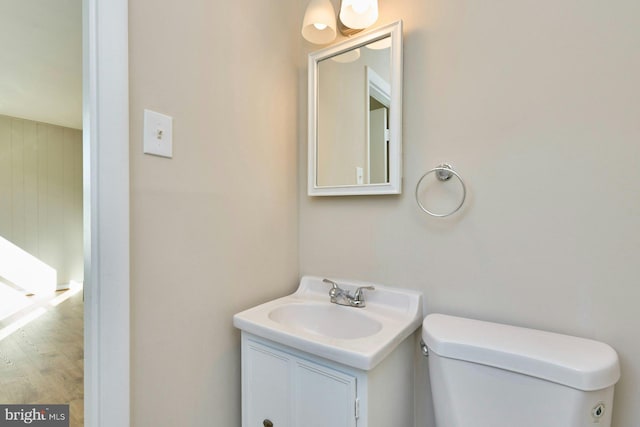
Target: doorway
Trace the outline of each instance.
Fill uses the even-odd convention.
[[[4,0],[0,9],[0,49],[2,53],[0,79],[0,281],[0,347],[2,387],[0,404],[69,404],[71,426],[83,425],[83,306],[82,301],[83,255],[82,56],[82,0],[52,2],[45,0]]]
[[[129,425],[129,201],[128,152],[129,148],[128,77],[127,0],[82,0],[82,97],[83,157],[84,275],[84,359],[85,425],[92,427],[125,427]]]

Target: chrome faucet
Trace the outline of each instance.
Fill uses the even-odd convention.
[[[375,290],[375,286],[368,286],[358,287],[353,295],[350,294],[348,290],[341,289],[336,282],[325,278],[323,282],[331,285],[332,286],[329,293],[331,303],[353,307],[361,308],[365,307],[365,303],[363,290]]]

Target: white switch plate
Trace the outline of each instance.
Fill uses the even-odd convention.
[[[362,185],[364,182],[363,178],[363,174],[364,172],[362,167],[356,167],[356,177],[357,185]]]
[[[172,125],[173,117],[144,109],[144,127],[143,150],[144,153],[163,157],[172,158]]]

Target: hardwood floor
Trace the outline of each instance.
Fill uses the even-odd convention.
[[[82,291],[55,306],[47,305],[36,309],[45,312],[3,339],[0,334],[0,404],[70,404],[70,427],[82,427],[84,418],[83,409],[83,310]],[[7,326],[0,323],[0,328]]]

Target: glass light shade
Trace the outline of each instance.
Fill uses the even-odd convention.
[[[336,13],[330,0],[311,0],[306,9],[303,21],[302,30],[302,36],[308,41],[315,44],[326,44],[332,42],[336,36]]]
[[[342,3],[339,17],[342,23],[347,27],[354,29],[364,29],[374,24],[378,18],[378,0],[342,0]]]

